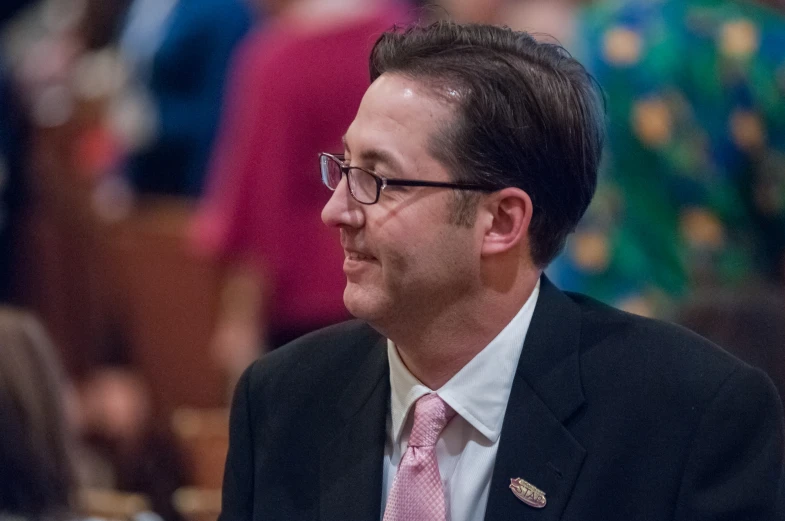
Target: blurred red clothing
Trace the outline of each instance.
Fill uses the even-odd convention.
[[[353,119],[369,82],[368,59],[372,46],[380,34],[405,18],[399,8],[387,7],[373,15],[318,29],[299,27],[291,21],[282,21],[248,36],[236,54],[228,94],[226,112],[213,157],[205,197],[192,229],[195,248],[201,253],[230,262],[248,262],[261,267],[272,292],[267,319],[272,338],[280,331],[304,331],[345,319],[348,315],[342,300],[345,278],[341,268],[343,254],[336,231],[322,225],[320,214],[331,193],[321,184],[317,154],[323,151],[342,152],[341,137]]]

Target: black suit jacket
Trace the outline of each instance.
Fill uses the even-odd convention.
[[[770,381],[762,374],[685,329],[623,313],[582,296],[562,293],[543,277],[540,295],[524,345],[505,416],[487,505],[486,520],[595,521],[775,521],[784,519],[783,423],[779,399]],[[230,445],[224,481],[222,521],[267,520],[377,521],[380,517],[383,455],[390,386],[385,340],[366,324],[354,320],[308,335],[270,354],[249,368],[239,382],[231,412]],[[517,499],[509,488],[510,479],[520,477],[546,492],[547,506],[536,510]]]

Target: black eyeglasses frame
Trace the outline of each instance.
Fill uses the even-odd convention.
[[[351,195],[358,203],[366,205],[372,205],[377,203],[383,190],[388,186],[430,187],[451,189],[490,192],[496,191],[498,189],[478,184],[464,183],[457,183],[417,180],[391,179],[380,175],[368,169],[356,166],[346,166],[343,154],[332,154],[323,152],[319,154],[322,179],[323,184],[333,192],[337,187],[331,187],[328,182],[328,164],[325,162],[331,160],[338,164],[341,169],[342,175],[347,177]],[[376,196],[372,202],[366,202],[358,199],[352,187],[349,174],[353,170],[358,170],[373,177],[376,182]]]

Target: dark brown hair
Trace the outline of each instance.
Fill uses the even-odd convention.
[[[494,189],[517,187],[527,192],[533,201],[534,211],[530,227],[530,255],[537,266],[544,267],[561,251],[567,236],[574,229],[594,194],[605,129],[601,92],[588,72],[560,45],[539,42],[526,33],[495,26],[439,21],[426,26],[415,26],[385,33],[376,42],[370,58],[371,81],[386,73],[402,74],[430,88],[438,99],[457,104],[456,121],[450,121],[430,143],[431,153],[450,169],[455,180],[481,184]]]
[[[28,313],[0,306],[0,514],[14,514],[34,519],[67,515],[71,504],[74,482],[69,432],[66,424],[63,404],[64,376],[53,346],[41,323]]]

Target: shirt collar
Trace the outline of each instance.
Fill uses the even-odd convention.
[[[526,335],[531,321],[541,285],[538,281],[531,295],[516,315],[492,341],[436,392],[447,404],[491,442],[495,443],[499,438],[509,396]],[[390,368],[392,433],[394,442],[398,443],[409,411],[418,398],[433,391],[413,376],[401,359],[393,342],[389,338],[387,351]]]

